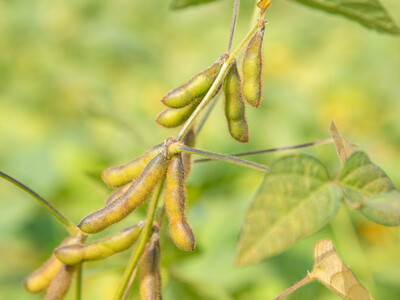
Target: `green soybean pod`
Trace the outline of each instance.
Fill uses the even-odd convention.
[[[76,266],[71,266],[65,265],[63,264],[61,268],[51,282],[48,288],[47,293],[45,297],[45,300],[62,300],[68,291],[69,288],[71,283],[73,274],[76,269]]]
[[[192,126],[183,138],[182,143],[190,147],[194,147],[195,146],[196,138],[196,133],[194,127],[195,126]],[[192,154],[183,152],[182,154],[181,152],[182,157],[182,161],[184,166],[184,171],[185,177],[186,179],[189,175],[191,171],[192,163],[191,155]]]
[[[184,173],[184,167],[180,153],[172,158],[167,170],[165,197],[165,207],[169,218],[170,232],[172,239],[178,248],[185,251],[193,251],[195,247],[195,237],[191,228],[186,218],[185,214],[186,198],[185,200]]]
[[[105,204],[106,205],[107,205],[120,197],[128,190],[131,184],[132,183],[129,183],[119,188],[112,193],[108,198]]]
[[[158,233],[153,233],[152,237],[141,259],[139,269],[140,267],[140,294],[142,300],[162,300],[161,289],[160,262],[161,254]]]
[[[203,98],[204,97],[199,97],[185,107],[175,109],[173,108],[168,108],[160,113],[156,118],[156,122],[160,125],[167,128],[171,128],[176,127],[181,125],[188,119],[199,104]]]
[[[190,80],[168,92],[166,96],[162,100],[163,103],[169,107],[174,108],[180,108],[185,106],[193,102],[196,98],[204,96],[210,88],[215,80],[224,63],[228,56],[224,54],[212,65],[206,69],[200,72],[193,76]]]
[[[234,60],[228,73],[225,79],[224,85],[225,101],[225,113],[228,124],[229,131],[232,137],[236,140],[243,143],[247,143],[249,139],[249,131],[247,122],[245,114],[245,107],[244,102],[242,97],[241,84],[240,76],[238,71],[237,66],[236,60]]]
[[[24,280],[23,285],[26,290],[31,293],[37,293],[42,291],[47,288],[50,284],[52,280],[60,270],[62,268],[63,264],[58,260],[53,253],[50,258],[38,269],[31,274]],[[61,244],[61,246],[70,244],[74,242],[74,238],[68,236]]]
[[[251,106],[257,107],[260,105],[262,98],[262,45],[264,34],[264,26],[255,33],[255,34],[250,41],[245,52],[243,59],[242,72],[243,70],[243,78],[242,89],[244,98]]]
[[[145,201],[152,192],[157,184],[164,177],[169,161],[163,150],[153,158],[145,168],[140,176],[134,181],[123,195],[104,207],[92,213],[81,220],[78,226],[83,232],[93,234],[101,231],[109,226],[122,220]]]
[[[115,233],[96,241],[85,244],[76,244],[60,247],[54,250],[55,256],[62,262],[67,265],[74,265],[85,261],[102,259],[127,249],[133,245],[142,231],[143,224],[138,224]]]
[[[103,180],[108,186],[113,188],[122,186],[136,179],[140,176],[141,173],[149,162],[159,153],[162,148],[163,144],[159,144],[152,147],[147,152],[131,161],[126,164],[111,167],[104,171],[102,175]]]

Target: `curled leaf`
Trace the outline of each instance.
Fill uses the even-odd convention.
[[[333,140],[336,148],[337,153],[342,164],[344,164],[347,159],[354,153],[354,151],[352,147],[343,137],[338,131],[338,130],[333,120],[332,119],[330,129],[332,137]]]

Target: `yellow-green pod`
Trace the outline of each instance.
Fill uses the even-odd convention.
[[[161,254],[158,233],[154,233],[141,259],[139,268],[140,272],[140,294],[142,300],[162,300],[161,289],[160,262]]]
[[[120,197],[128,190],[131,184],[132,183],[129,183],[119,188],[112,193],[108,198],[105,204],[106,205],[107,205]]]
[[[227,54],[224,54],[211,66],[193,76],[190,80],[168,92],[166,96],[161,100],[164,104],[172,108],[180,108],[185,106],[189,104],[197,98],[204,96],[210,88],[217,76],[224,62],[227,58]]]
[[[199,97],[192,102],[188,105],[184,107],[175,109],[176,108],[168,108],[160,113],[156,118],[156,122],[160,125],[167,128],[171,128],[179,126],[183,124],[191,115],[199,104],[203,98],[204,97]]]
[[[178,248],[185,251],[193,251],[195,247],[195,237],[192,230],[185,217],[185,210],[186,202],[185,198],[184,175],[184,167],[180,153],[172,158],[167,170],[165,197],[165,208],[170,221],[170,231],[172,239]]]
[[[194,126],[192,126],[183,138],[182,141],[183,144],[188,146],[191,147],[195,147],[196,137]],[[182,154],[181,152],[182,157],[182,161],[184,166],[184,171],[185,177],[186,179],[189,175],[191,170],[192,162],[191,155],[192,154],[183,152]]]
[[[249,133],[248,126],[245,114],[245,107],[244,102],[242,97],[241,84],[240,76],[237,67],[236,60],[234,60],[228,73],[226,77],[224,85],[225,101],[225,113],[228,124],[229,131],[232,137],[236,140],[243,143],[247,143],[249,139]]]
[[[144,225],[140,224],[125,229],[96,241],[85,244],[76,244],[60,247],[54,250],[54,253],[59,260],[65,264],[70,265],[74,265],[85,261],[102,259],[127,249],[133,245],[137,239]]]
[[[264,26],[255,33],[255,34],[250,41],[244,55],[243,60],[243,65],[242,69],[243,73],[243,81],[242,86],[243,96],[246,101],[252,106],[257,107],[260,105],[262,98],[262,45],[264,34]]]
[[[107,205],[103,208],[92,213],[81,220],[78,226],[83,232],[93,234],[101,231],[109,226],[122,220],[145,201],[152,192],[157,184],[164,177],[169,161],[164,152],[159,152],[149,163],[138,178],[134,181],[123,195]]]
[[[23,285],[26,290],[31,293],[37,293],[42,291],[47,288],[52,280],[60,270],[63,265],[55,256],[53,253],[50,258],[38,269],[31,274],[24,280]],[[74,242],[74,238],[68,236],[60,245],[66,245],[70,244]]]
[[[76,266],[68,266],[63,264],[61,268],[51,282],[48,288],[47,293],[45,297],[45,300],[62,300],[68,291],[69,288],[71,283],[73,274],[76,269]]]
[[[159,144],[149,149],[147,152],[124,165],[120,165],[109,168],[102,173],[103,180],[108,186],[113,188],[122,186],[138,178],[148,163],[159,153],[162,148],[163,144]]]

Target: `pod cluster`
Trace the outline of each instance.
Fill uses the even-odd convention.
[[[265,28],[264,23],[256,32],[251,39],[248,44],[243,57],[242,68],[242,80],[239,73],[237,63],[234,58],[230,65],[224,81],[223,88],[225,96],[225,116],[227,121],[229,133],[236,141],[244,143],[248,142],[249,138],[249,130],[246,117],[245,102],[254,107],[258,107],[262,99],[262,46]],[[162,101],[168,108],[161,112],[156,118],[156,122],[161,125],[168,128],[176,127],[182,125],[192,114],[212,85],[221,70],[223,63],[230,57],[225,53],[212,65],[206,69],[196,74],[187,82],[169,91]]]

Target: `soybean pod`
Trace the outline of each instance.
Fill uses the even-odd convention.
[[[190,116],[199,104],[203,98],[204,97],[199,97],[191,102],[191,103],[184,107],[175,109],[173,108],[168,108],[160,113],[156,118],[156,122],[160,125],[167,128],[171,128],[179,126],[183,124]]]
[[[71,266],[65,265],[63,264],[61,268],[51,282],[48,288],[47,293],[45,297],[45,300],[59,300],[63,299],[66,294],[67,293],[71,283],[73,274],[76,269],[76,266]]]
[[[127,249],[134,244],[141,232],[144,225],[140,224],[125,229],[101,239],[90,243],[82,244],[77,244],[60,247],[54,250],[54,253],[59,260],[65,264],[70,265],[74,265],[85,261],[102,259]]]
[[[139,269],[140,267],[140,292],[142,300],[162,300],[161,291],[160,261],[161,253],[158,233],[153,233],[150,241],[141,259]]]
[[[145,201],[153,191],[155,187],[164,176],[169,162],[169,160],[163,150],[153,158],[145,168],[140,176],[134,181],[123,195],[107,205],[103,208],[92,213],[81,220],[78,226],[84,233],[96,233],[103,230],[109,226],[122,220]]]
[[[181,156],[181,154],[177,154],[172,158],[167,170],[165,197],[165,208],[169,218],[169,222],[170,232],[172,239],[178,248],[185,251],[193,251],[195,247],[195,236],[186,218],[185,213],[186,199],[185,201],[184,168]]]
[[[131,184],[132,183],[129,183],[119,188],[112,193],[108,198],[105,204],[106,205],[107,205],[120,197],[128,190]]]
[[[59,261],[53,253],[50,258],[38,269],[31,274],[24,280],[23,285],[26,290],[31,293],[37,293],[42,291],[48,287],[53,279],[63,266],[62,262]],[[74,242],[74,237],[67,237],[61,244],[61,246],[70,244]]]
[[[166,96],[162,100],[163,103],[169,107],[174,108],[180,108],[185,106],[193,102],[197,98],[204,96],[210,88],[215,80],[224,63],[228,56],[224,54],[212,65],[206,69],[200,72],[193,76],[190,80],[168,92]]]
[[[265,25],[263,25],[255,34],[250,41],[245,52],[243,59],[242,72],[243,70],[243,78],[242,89],[244,98],[251,106],[257,107],[260,105],[262,98],[262,45],[264,34]]]
[[[162,148],[163,144],[159,144],[152,147],[147,152],[131,161],[126,164],[111,167],[104,171],[102,175],[103,180],[108,186],[113,188],[122,186],[136,179],[142,172],[148,163],[159,153]]]
[[[245,114],[245,107],[242,95],[241,84],[240,76],[238,71],[237,66],[236,60],[234,60],[231,66],[225,79],[224,85],[225,101],[225,113],[228,124],[229,131],[232,137],[236,140],[240,142],[244,143],[248,142],[249,138],[249,133],[248,126]]]

